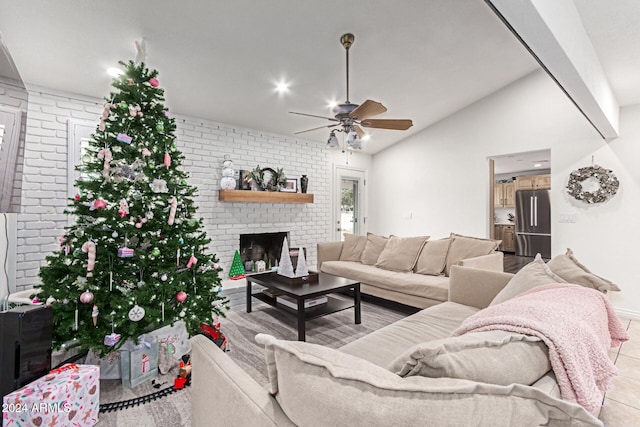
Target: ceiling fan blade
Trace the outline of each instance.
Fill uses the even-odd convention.
[[[371,119],[369,120],[364,120],[360,122],[361,126],[365,127],[385,129],[398,130],[407,130],[413,125],[412,120],[406,119]]]
[[[363,120],[383,113],[387,111],[386,107],[385,107],[380,103],[375,101],[367,100],[349,114],[349,118],[356,118],[359,120]]]
[[[353,127],[355,131],[358,135],[358,136],[361,140],[365,135],[365,133],[364,131],[360,126],[356,125],[353,126]]]
[[[304,113],[294,112],[288,112],[292,114],[306,116],[318,118],[325,119],[332,121],[339,121],[338,119],[334,118],[316,115]]]
[[[295,135],[312,131],[320,129],[329,128],[334,127],[340,125],[338,124],[334,124],[330,125],[327,125],[305,130],[296,132],[294,133]]]

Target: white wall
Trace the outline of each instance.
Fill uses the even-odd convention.
[[[371,176],[372,192],[371,209],[373,213],[370,231],[382,234],[445,236],[452,232],[485,237],[489,236],[489,186],[488,157],[518,152],[551,148],[552,181],[552,254],[559,254],[571,247],[579,260],[596,273],[617,283],[624,291],[611,296],[620,314],[640,318],[640,289],[634,264],[639,253],[636,242],[640,240],[640,226],[636,218],[640,209],[640,170],[637,166],[640,155],[640,106],[623,108],[621,112],[620,138],[609,143],[603,141],[547,75],[539,71],[470,106],[396,145],[374,156]],[[586,206],[570,199],[564,189],[570,172],[577,168],[590,165],[593,154],[598,164],[614,171],[622,184],[619,194],[605,204]],[[560,214],[577,213],[577,222],[572,224],[559,223]]]
[[[198,187],[198,195],[195,200],[198,207],[197,215],[203,218],[205,231],[212,240],[208,250],[217,255],[224,270],[223,274],[227,274],[235,251],[239,246],[239,234],[244,233],[291,231],[291,245],[307,248],[309,266],[313,269],[316,263],[316,242],[327,240],[330,234],[331,184],[333,161],[342,162],[340,158],[334,158],[321,144],[287,136],[272,134],[194,118],[176,115],[176,144],[186,157],[182,167],[190,174],[189,183]],[[103,100],[54,91],[44,88],[29,88],[29,110],[28,114],[21,210],[18,226],[17,289],[33,286],[38,283],[38,272],[46,256],[59,247],[58,240],[67,224],[67,217],[63,212],[67,203],[67,119],[85,120],[96,125],[102,110]],[[221,174],[221,163],[225,154],[229,154],[236,169],[252,169],[258,164],[262,167],[283,167],[286,174],[293,178],[306,174],[309,178],[309,193],[314,193],[314,204],[257,203],[226,203],[218,201],[218,191]],[[352,156],[360,167],[370,165],[370,156],[359,154]]]

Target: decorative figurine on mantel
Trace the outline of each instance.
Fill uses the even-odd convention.
[[[284,238],[280,260],[280,263],[277,272],[277,274],[287,277],[291,278],[296,277],[294,272],[292,263],[289,251],[288,242],[286,238]]]
[[[223,176],[220,183],[221,188],[227,190],[231,190],[236,188],[236,180],[234,176],[233,162],[228,154],[224,154],[224,159],[222,163],[223,168],[222,173]]]

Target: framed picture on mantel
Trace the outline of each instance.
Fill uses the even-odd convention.
[[[287,178],[286,183],[280,190],[282,192],[287,192],[296,193],[297,191],[297,179],[291,179]]]

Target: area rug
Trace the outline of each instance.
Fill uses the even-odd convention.
[[[226,319],[222,319],[222,329],[229,342],[230,350],[227,354],[254,379],[262,385],[267,384],[267,372],[263,347],[255,342],[254,338],[257,333],[267,333],[279,339],[292,340],[297,340],[297,319],[291,314],[287,313],[261,302],[254,300],[251,313],[247,313],[244,309],[228,313]],[[306,325],[306,341],[315,344],[319,344],[332,348],[337,348],[407,316],[406,312],[399,311],[363,301],[361,307],[361,325],[354,324],[354,310],[350,309],[308,321]]]
[[[280,339],[297,340],[297,322],[295,317],[254,299],[251,313],[246,313],[244,305],[238,307],[233,311],[227,312],[227,317],[221,319],[221,327],[229,342],[230,351],[226,353],[232,359],[253,378],[262,385],[267,384],[267,373],[263,347],[255,342],[254,338],[257,333],[267,333]],[[407,312],[380,306],[363,300],[361,308],[361,325],[354,324],[354,310],[350,309],[308,321],[306,325],[306,342],[324,345],[333,348],[337,348],[407,316]],[[126,427],[191,426],[190,401],[191,389],[188,387],[164,397],[117,411],[99,414],[98,427]],[[100,405],[139,398],[166,388],[172,383],[175,373],[170,373],[156,378],[155,383],[162,385],[157,389],[150,380],[132,389],[123,387],[120,380],[101,380],[100,397]]]

